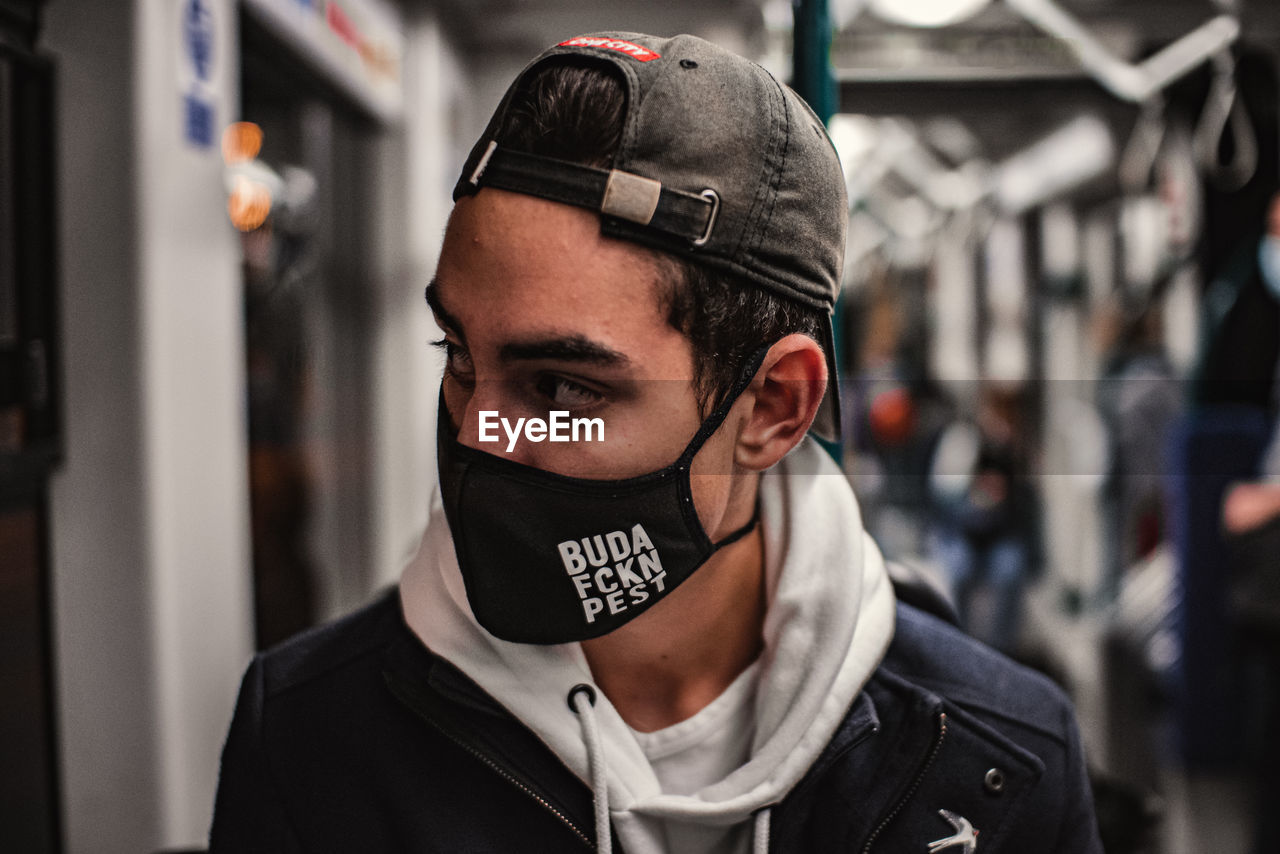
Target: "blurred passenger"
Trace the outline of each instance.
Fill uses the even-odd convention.
[[[439,400],[438,451],[441,486],[421,548],[395,592],[354,615],[259,656],[247,672],[224,755],[211,841],[214,852],[545,851],[710,852],[867,850],[974,854],[980,834],[1010,852],[1095,854],[1101,849],[1075,721],[1062,691],[926,613],[896,602],[880,553],[864,532],[847,478],[806,431],[838,435],[830,319],[842,266],[847,205],[841,167],[820,122],[798,97],[758,66],[695,38],[616,34],[563,41],[521,73],[463,169],[429,301],[445,334],[446,369]],[[599,443],[483,445],[482,412],[530,420],[552,410],[599,417],[608,432]]]
[[[1016,651],[1024,590],[1034,551],[1034,495],[1027,485],[1021,411],[1021,395],[1017,390],[996,384],[984,384],[980,390],[975,420],[956,420],[940,436],[930,477],[935,523],[932,539],[933,553],[949,579],[962,628],[1008,654]],[[991,599],[990,618],[979,620],[974,606],[983,592]]]
[[[1223,500],[1222,522],[1231,551],[1228,584],[1227,606],[1232,620],[1241,633],[1247,652],[1255,660],[1254,706],[1258,711],[1250,734],[1254,743],[1249,753],[1256,776],[1254,812],[1254,854],[1275,851],[1271,810],[1275,768],[1280,767],[1280,733],[1275,724],[1280,718],[1280,419],[1276,419],[1272,441],[1260,464],[1261,481],[1234,484]],[[1273,301],[1280,302],[1280,194],[1270,204],[1267,232],[1257,245],[1258,276]],[[1280,338],[1280,329],[1273,329],[1273,335]]]
[[[1114,331],[1103,344],[1105,359],[1097,395],[1097,406],[1109,433],[1110,463],[1102,497],[1103,524],[1106,530],[1100,598],[1105,605],[1117,597],[1125,571],[1152,554],[1166,536],[1168,526],[1164,498],[1165,455],[1171,429],[1184,407],[1182,383],[1164,347],[1160,312],[1149,305],[1132,310],[1118,304],[1112,306],[1107,318]]]
[[[1204,296],[1201,351],[1193,376],[1192,401],[1194,406],[1243,405],[1267,412],[1273,404],[1277,363],[1280,358],[1280,234],[1280,198],[1279,194],[1270,202],[1264,227],[1244,237],[1222,271],[1213,279]]]
[[[922,313],[924,283],[916,277],[885,271],[851,296],[845,312],[854,320],[846,340],[856,366],[848,385],[848,423],[846,427],[846,466],[853,476],[864,523],[890,561],[911,561],[924,553],[929,515],[928,480],[930,458],[939,433],[953,418],[953,407],[936,383],[929,379],[925,363],[927,324],[917,315]]]
[[[1238,484],[1229,491],[1224,502],[1223,522],[1231,552],[1228,606],[1234,622],[1242,633],[1247,654],[1256,662],[1253,705],[1257,712],[1252,721],[1250,761],[1256,780],[1254,791],[1254,854],[1275,852],[1272,807],[1275,769],[1280,766],[1280,733],[1275,725],[1280,718],[1280,482]],[[1272,477],[1280,476],[1280,471],[1272,471]]]
[[[1230,607],[1238,623],[1249,632],[1272,635],[1280,643],[1280,482],[1238,483],[1228,493],[1224,502],[1223,523],[1237,557],[1229,600]]]

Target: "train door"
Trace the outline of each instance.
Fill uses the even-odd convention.
[[[244,16],[242,30],[242,115],[261,148],[254,159],[273,191],[269,212],[233,197],[230,210],[242,233],[244,281],[252,537],[257,643],[266,647],[322,619],[352,608],[360,599],[370,550],[369,500],[371,317],[369,289],[367,148],[378,128],[251,15]]]

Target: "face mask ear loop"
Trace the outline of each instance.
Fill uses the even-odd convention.
[[[733,543],[751,533],[759,522],[760,516],[760,498],[758,490],[756,497],[751,518],[745,525],[727,535],[719,541],[713,543],[713,552]]]
[[[732,407],[754,378],[771,346],[765,345],[753,352],[747,360],[741,374],[725,399],[702,424],[678,459],[676,465],[682,471],[688,468],[693,458],[709,438],[722,424]]]
[[[713,544],[713,552],[731,544],[747,536],[757,526],[759,519],[758,510],[746,524]]]
[[[751,382],[762,365],[771,345],[764,345],[753,353],[748,359],[741,374],[722,403],[704,422],[675,464],[677,470],[686,478],[684,487],[688,488],[688,474],[693,458],[707,440],[722,424],[732,407]],[[753,530],[758,520],[758,503],[756,510],[747,524],[718,541],[710,544],[712,553],[744,537]],[[692,516],[692,522],[701,533],[702,528],[690,503],[685,508],[687,521]],[[691,497],[687,493],[685,501],[691,503]],[[710,542],[703,531],[702,537]]]

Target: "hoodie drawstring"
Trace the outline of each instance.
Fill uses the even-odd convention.
[[[587,753],[593,800],[597,850],[603,854],[612,854],[612,835],[604,751],[594,710],[596,699],[595,688],[585,683],[579,683],[570,689],[567,699],[570,708],[579,718]],[[770,838],[770,824],[771,808],[765,807],[755,814],[753,833],[753,854],[768,854]]]
[[[594,712],[596,694],[593,687],[581,682],[571,689],[568,696],[569,706],[579,717],[587,753],[593,799],[597,849],[602,854],[611,854],[612,838],[604,750]]]
[[[767,854],[769,848],[771,807],[765,807],[756,813],[754,823],[753,846],[753,854]]]

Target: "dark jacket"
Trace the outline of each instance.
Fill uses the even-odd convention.
[[[591,792],[535,736],[456,668],[431,654],[405,625],[394,593],[333,625],[317,629],[255,658],[245,677],[224,754],[210,842],[214,854],[317,852],[568,852],[594,849]],[[901,603],[892,647],[816,763],[772,813],[770,852],[923,854],[956,831],[940,810],[964,817],[977,829],[979,854],[1079,854],[1101,852],[1076,726],[1069,702],[1053,684],[978,644],[939,620]],[[938,854],[968,854],[956,844]]]

